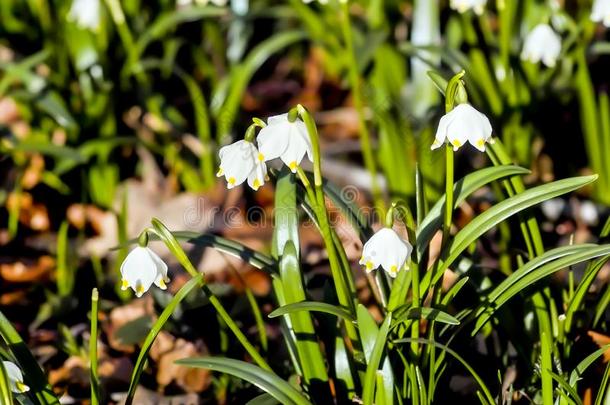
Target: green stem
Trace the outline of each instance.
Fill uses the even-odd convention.
[[[99,382],[97,370],[98,370],[97,347],[98,331],[98,308],[99,294],[97,288],[93,288],[91,296],[90,332],[89,349],[91,392],[91,405],[97,405],[99,402]]]
[[[233,320],[220,301],[213,293],[205,283],[202,288],[208,299],[219,315],[247,352],[258,365],[265,370],[272,371],[272,369],[247,338]],[[168,229],[157,219],[153,218],[152,222],[154,229],[149,231],[155,232],[186,271],[193,277],[199,276],[199,272],[195,268],[178,242]]]
[[[446,162],[446,171],[445,194],[446,194],[445,209],[443,227],[443,232],[442,245],[444,246],[449,238],[452,221],[454,183],[454,152],[451,145],[447,144],[445,156]]]
[[[365,167],[368,171],[371,177],[371,189],[374,202],[378,212],[385,212],[385,205],[377,179],[377,169],[371,142],[370,134],[366,123],[360,76],[354,50],[351,22],[348,2],[344,2],[341,6],[342,10],[341,26],[343,38],[345,43],[348,65],[348,73],[354,106],[357,112],[359,127],[359,133]]]

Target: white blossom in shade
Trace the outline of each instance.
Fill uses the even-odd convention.
[[[17,365],[12,362],[8,361],[2,361],[3,365],[8,377],[10,388],[14,393],[24,393],[30,390],[28,386],[24,384],[23,380],[23,376],[21,371]]]
[[[526,36],[521,55],[521,59],[533,63],[541,62],[548,67],[554,67],[561,52],[561,37],[547,24],[539,24]]]
[[[290,169],[294,173],[305,155],[312,161],[312,146],[306,126],[304,122],[298,118],[293,122],[288,121],[288,113],[267,118],[267,126],[261,129],[257,138],[259,149],[265,161],[268,161],[279,157]]]
[[[267,174],[267,168],[263,156],[252,142],[244,140],[240,140],[232,144],[222,147],[219,152],[220,162],[220,167],[217,176],[225,176],[227,183],[227,188],[230,189],[241,184],[247,180],[248,185],[255,191],[264,184]]]
[[[597,22],[603,22],[603,26],[610,27],[610,0],[594,0],[592,11],[590,17],[592,21]]]
[[[452,110],[441,118],[439,124],[433,144],[431,145],[431,149],[437,149],[446,141],[453,145],[454,150],[457,150],[468,141],[472,145],[480,151],[485,151],[485,143],[493,143],[492,134],[492,128],[488,118],[469,104],[465,103],[458,105]]]
[[[368,273],[380,266],[392,277],[396,277],[397,273],[403,268],[409,257],[413,249],[410,243],[402,238],[391,228],[385,227],[376,232],[365,244],[363,248],[363,253],[359,263],[364,266]]]
[[[464,13],[469,10],[473,10],[477,15],[481,15],[483,13],[487,0],[450,0],[450,7],[455,10],[456,10],[460,13]]]
[[[168,267],[157,254],[147,247],[138,246],[131,251],[122,263],[120,270],[122,277],[122,290],[129,288],[133,289],[137,297],[141,297],[154,284],[161,289],[165,290],[167,287],[166,283],[170,281],[167,275]]]
[[[73,21],[82,28],[93,30],[97,30],[100,23],[100,17],[101,7],[100,0],[73,0],[71,7],[68,14],[68,20]]]
[[[555,198],[548,200],[544,201],[541,205],[541,209],[543,213],[549,220],[553,222],[557,220],[561,215],[564,210],[566,203],[562,198]]]

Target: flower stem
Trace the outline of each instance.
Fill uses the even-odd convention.
[[[450,235],[450,230],[452,222],[453,203],[454,179],[454,152],[452,146],[448,144],[445,151],[446,169],[445,196],[446,194],[443,228],[443,232],[442,245],[444,246],[447,242],[448,238]]]
[[[205,283],[202,288],[208,299],[219,315],[247,352],[258,365],[265,370],[271,371],[273,370],[250,342],[230,316],[220,301],[213,293]],[[158,219],[153,217],[152,222],[154,229],[152,231],[156,233],[165,244],[169,250],[179,262],[186,271],[193,277],[199,276],[199,272],[195,268],[183,249],[174,236]]]
[[[370,135],[365,118],[364,107],[361,85],[361,78],[359,72],[354,50],[351,22],[349,14],[349,6],[347,1],[340,5],[342,9],[341,27],[345,45],[348,63],[348,73],[354,106],[357,112],[359,127],[359,133],[365,167],[368,171],[371,177],[371,190],[376,209],[380,212],[385,212],[385,205],[377,179],[377,169],[371,142]]]

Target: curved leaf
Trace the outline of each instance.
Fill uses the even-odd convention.
[[[247,362],[227,358],[211,357],[205,358],[189,358],[176,361],[176,364],[183,365],[188,367],[205,368],[224,373],[243,379],[258,387],[278,400],[281,404],[308,405],[312,405],[304,396],[287,382],[275,374]]]
[[[322,302],[308,301],[303,301],[301,302],[293,303],[285,305],[275,310],[268,315],[269,318],[273,318],[292,313],[302,311],[306,311],[321,312],[337,316],[349,322],[354,322],[356,321],[348,310],[337,306]]]
[[[431,320],[442,323],[452,325],[459,325],[460,321],[458,319],[447,313],[435,308],[425,307],[418,307],[416,308],[411,308],[406,311],[406,313],[400,315],[395,321],[393,327],[405,321],[415,319],[424,319]]]
[[[370,354],[364,379],[363,394],[363,401],[364,405],[372,405],[374,397],[376,381],[377,381],[377,373],[386,344],[388,334],[390,329],[391,319],[391,313],[389,313],[379,329],[375,338],[374,344]],[[391,389],[389,392],[385,392],[385,398],[391,397],[393,394]],[[385,387],[382,385],[376,388],[379,390],[385,390]]]
[[[485,168],[469,174],[456,182],[454,186],[454,209],[474,192],[486,184],[499,179],[511,176],[528,174],[530,171],[522,167],[510,165],[502,165],[493,167]],[[435,233],[442,226],[442,212],[445,202],[445,196],[444,194],[430,210],[418,227],[416,236],[418,257],[421,257]]]
[[[176,294],[171,300],[152,327],[145,340],[142,346],[132,373],[125,403],[128,405],[132,403],[139,380],[146,361],[148,353],[157,336],[180,302],[195,288],[202,285],[202,274],[188,281]]]

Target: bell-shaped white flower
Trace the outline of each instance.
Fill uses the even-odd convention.
[[[473,10],[477,15],[481,15],[483,13],[487,0],[450,0],[450,7],[455,10],[456,10],[460,13],[464,13],[469,10]]]
[[[453,147],[456,150],[468,141],[472,145],[480,151],[485,151],[485,142],[492,143],[492,128],[489,119],[483,114],[467,103],[457,105],[453,110],[441,117],[433,144],[431,145],[431,149],[437,149],[447,140]]]
[[[122,277],[122,291],[131,288],[135,291],[137,297],[141,297],[150,288],[153,283],[161,289],[165,290],[167,287],[166,283],[170,281],[167,275],[168,267],[157,254],[147,247],[139,246],[131,251],[122,263],[120,270]]]
[[[385,227],[375,233],[365,244],[363,248],[363,253],[359,263],[364,266],[368,273],[380,266],[392,277],[396,277],[398,272],[403,268],[413,249],[410,243],[402,238],[391,228]]]
[[[279,157],[290,169],[294,173],[305,155],[312,161],[312,146],[305,123],[298,118],[294,122],[290,122],[287,114],[268,117],[267,126],[261,129],[257,138],[259,149],[265,161],[268,161]]]
[[[24,384],[23,380],[23,376],[21,371],[17,365],[12,362],[8,361],[2,361],[3,365],[7,375],[11,391],[15,393],[24,393],[30,390],[28,386]]]
[[[68,14],[68,20],[73,21],[82,28],[92,30],[97,30],[100,23],[100,17],[101,7],[100,0],[73,0],[71,7]]]
[[[590,17],[592,21],[597,22],[603,22],[603,26],[610,27],[610,0],[594,0],[592,11]]]
[[[533,63],[537,63],[541,61],[548,67],[554,67],[561,52],[561,37],[547,24],[538,24],[526,37],[521,55],[521,59]]]
[[[217,176],[225,176],[227,183],[227,188],[230,189],[241,184],[247,180],[248,185],[255,190],[264,184],[267,174],[267,168],[263,156],[252,142],[244,140],[240,140],[232,144],[222,147],[219,152],[220,161],[220,167]]]

